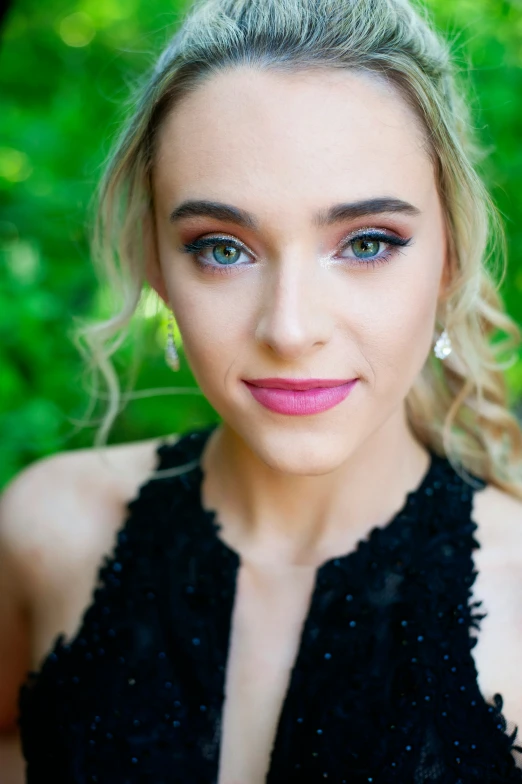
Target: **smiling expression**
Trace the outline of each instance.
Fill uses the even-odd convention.
[[[446,243],[444,221],[432,165],[418,119],[395,90],[376,77],[343,71],[305,71],[291,74],[241,67],[215,74],[169,112],[159,131],[153,177],[157,253],[148,258],[148,279],[173,309],[183,340],[185,353],[200,388],[219,414],[269,464],[283,471],[318,473],[332,469],[392,418],[402,416],[404,401],[431,350],[437,306],[443,279]],[[254,398],[243,380],[267,377],[359,380],[348,396],[336,405],[316,414],[292,416],[268,409]]]

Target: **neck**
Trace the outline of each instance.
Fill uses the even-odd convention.
[[[205,509],[213,509],[221,526],[220,536],[245,559],[276,568],[294,566],[316,567],[326,560],[349,552],[373,527],[384,525],[403,507],[407,493],[417,489],[428,469],[430,458],[429,452],[413,437],[402,409],[347,457],[335,470],[319,475],[300,475],[283,473],[269,466],[226,424],[222,424],[213,432],[206,445],[201,460],[204,477],[202,488],[202,501]]]

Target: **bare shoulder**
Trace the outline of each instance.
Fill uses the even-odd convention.
[[[522,566],[522,501],[512,495],[488,484],[485,489],[474,494],[473,518],[478,527],[477,538],[488,563],[507,566],[510,564]]]
[[[479,611],[484,614],[478,635],[478,642],[473,653],[479,677],[479,685],[484,696],[491,702],[495,693],[500,693],[504,701],[503,712],[511,729],[516,725],[522,727],[522,686],[519,663],[522,659],[522,502],[508,493],[489,485],[485,489],[475,493],[472,519],[477,525],[475,535],[479,548],[474,551],[474,562],[477,574],[473,589],[473,598],[483,603]]]
[[[0,497],[0,546],[18,566],[25,578],[38,583],[49,574],[59,573],[61,563],[77,563],[110,547],[115,530],[121,525],[127,504],[137,493],[140,486],[156,468],[156,451],[162,439],[152,439],[144,441],[104,447],[100,449],[90,448],[63,452],[38,460],[19,473],[7,486]]]

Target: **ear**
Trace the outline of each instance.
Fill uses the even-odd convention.
[[[151,286],[170,309],[169,298],[160,264],[157,243],[157,239],[154,214],[151,208],[145,216],[143,223],[143,249],[145,256],[145,272],[146,278]]]

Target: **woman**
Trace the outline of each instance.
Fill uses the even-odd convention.
[[[174,313],[193,375],[223,421],[218,426],[184,433],[175,443],[163,442],[157,450],[157,472],[150,473],[155,444],[122,447],[127,466],[117,481],[90,452],[77,458],[69,486],[84,500],[87,481],[91,515],[99,508],[118,532],[114,550],[103,562],[90,605],[71,638],[58,637],[40,670],[29,677],[20,694],[20,721],[29,782],[217,782],[223,784],[270,782],[522,782],[515,728],[522,723],[521,626],[522,507],[521,432],[506,406],[502,369],[490,340],[499,328],[515,335],[485,265],[486,249],[497,228],[484,188],[474,171],[465,107],[455,87],[446,48],[404,0],[209,0],[194,7],[158,63],[115,150],[102,189],[96,251],[111,273],[121,268],[125,303],[118,317],[85,333],[110,384],[110,341],[131,317],[146,279]],[[122,476],[137,478],[139,490],[122,515]],[[58,510],[65,462],[46,477]],[[166,359],[176,369],[175,343],[169,339]],[[115,392],[103,435],[119,402]]]

